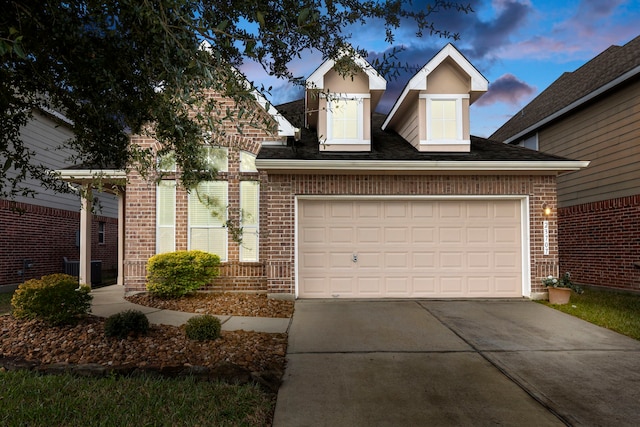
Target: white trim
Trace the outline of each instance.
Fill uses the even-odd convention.
[[[521,198],[521,230],[522,252],[522,293],[524,297],[531,298],[532,293],[531,280],[531,256],[530,221],[529,196],[526,195]]]
[[[425,94],[418,97],[426,99],[426,118],[427,144],[439,144],[443,145],[450,144],[470,144],[470,140],[463,140],[463,120],[464,118],[462,106],[462,99],[466,96],[454,95],[456,94],[446,95],[439,94],[435,95]],[[455,113],[456,135],[456,139],[436,139],[432,138],[432,113],[433,109],[432,104],[432,100],[445,101],[455,101]],[[470,96],[466,95],[467,99]]]
[[[257,186],[257,198],[256,205],[257,217],[255,222],[256,226],[249,226],[251,230],[255,230],[256,235],[255,260],[247,260],[243,259],[245,248],[244,244],[240,244],[239,253],[239,262],[260,262],[260,190],[260,181],[256,180],[241,180],[238,187],[239,191],[240,219],[240,225],[244,231],[246,227],[242,219],[243,207],[242,208],[243,183],[248,182],[255,183]]]
[[[359,94],[345,94],[345,96],[338,96],[334,99],[328,99],[327,102],[326,121],[327,137],[323,139],[323,143],[328,145],[335,144],[370,144],[370,140],[364,140],[364,103],[363,99],[371,96],[367,94],[363,96]],[[333,139],[333,108],[334,101],[345,102],[350,101],[357,102],[357,116],[356,127],[357,135],[355,138],[347,139]]]
[[[382,130],[386,130],[386,128],[404,101],[410,91],[415,90],[427,90],[427,76],[444,61],[447,57],[451,57],[471,78],[471,91],[484,92],[488,91],[488,81],[450,42],[442,49],[420,70],[412,77],[405,87],[402,93],[397,99],[382,126]]]
[[[596,97],[637,75],[640,74],[640,66],[638,66],[620,76],[590,93],[563,108],[535,123],[504,141],[504,143],[508,144],[546,124],[566,114]]]
[[[97,177],[102,177],[112,179],[126,179],[127,175],[126,170],[98,169],[63,169],[54,171],[63,180],[91,180]]]
[[[335,200],[350,200],[357,201],[370,200],[383,201],[406,200],[410,201],[431,200],[437,201],[460,200],[483,200],[487,201],[506,200],[520,200],[521,210],[520,226],[521,230],[521,291],[523,297],[531,298],[532,293],[531,280],[530,222],[529,195],[295,195],[294,200],[294,293],[296,300],[299,295],[299,270],[298,266],[299,260],[299,205],[301,201],[310,200],[330,201]]]
[[[369,90],[386,90],[386,80],[362,57],[356,54],[352,59],[362,70],[369,78]],[[324,89],[324,75],[333,68],[335,64],[335,60],[331,59],[326,59],[306,80],[306,89]],[[341,57],[348,53],[343,52],[338,56]]]
[[[164,253],[159,251],[159,242],[160,228],[165,228],[160,225],[159,217],[160,219],[160,183],[156,185],[156,189],[155,228],[155,254]],[[161,183],[173,183],[173,197],[174,201],[173,212],[173,235],[172,248],[169,252],[175,251],[176,241],[176,221],[177,217],[176,212],[177,188],[177,184],[176,180],[162,180]]]
[[[542,172],[553,171],[575,171],[585,168],[589,165],[590,161],[574,161],[570,160],[548,161],[442,161],[435,160],[419,161],[352,160],[333,160],[263,159],[257,158],[256,167],[260,170],[288,170],[311,171],[325,170],[356,171],[423,171],[442,172],[459,171],[463,172],[520,171]]]

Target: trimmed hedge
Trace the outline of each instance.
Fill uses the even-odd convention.
[[[105,336],[123,339],[131,335],[135,335],[146,334],[150,326],[148,319],[145,314],[138,310],[125,310],[125,311],[111,315],[105,320],[104,328]]]
[[[151,295],[163,298],[178,298],[193,292],[210,282],[219,275],[220,258],[216,255],[197,250],[178,251],[160,254],[156,255],[149,259],[147,267],[147,290]]]
[[[40,279],[32,279],[22,283],[14,293],[11,303],[13,307],[12,316],[21,319],[40,319],[53,325],[58,325],[74,323],[80,315],[88,313],[91,307],[91,301],[90,288],[85,286],[80,287],[76,277],[64,274],[54,274],[45,276]]]
[[[203,341],[210,340],[214,340],[220,337],[221,329],[221,322],[217,317],[210,315],[202,315],[190,318],[185,325],[185,332],[187,337],[192,340]]]

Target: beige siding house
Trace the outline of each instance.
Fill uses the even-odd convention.
[[[513,144],[527,145],[546,153],[591,161],[588,168],[558,176],[558,201],[560,270],[571,272],[575,280],[584,284],[638,290],[640,286],[640,51],[640,36],[623,46],[612,46],[574,72],[565,73],[493,134],[490,138]]]

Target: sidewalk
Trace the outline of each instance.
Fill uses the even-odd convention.
[[[190,318],[198,315],[198,314],[167,310],[133,304],[124,299],[124,288],[118,284],[95,289],[90,292],[93,297],[91,313],[102,318],[127,310],[138,310],[144,313],[151,323],[179,326],[185,323]],[[241,330],[271,333],[287,333],[291,320],[290,318],[269,318],[216,315],[221,321],[223,331]]]

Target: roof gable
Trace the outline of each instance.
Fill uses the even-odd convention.
[[[386,90],[386,81],[365,59],[355,53],[352,58],[355,63],[369,78],[369,90]],[[308,89],[325,89],[324,84],[324,76],[333,69],[336,64],[335,59],[327,59],[308,77],[306,81]],[[342,56],[346,55],[346,52],[342,54]]]
[[[623,46],[611,46],[581,67],[572,72],[565,72],[545,90],[524,107],[494,133],[491,138],[499,141],[512,142],[534,131],[549,122],[573,110],[588,101],[640,74],[640,35]]]
[[[470,81],[469,91],[472,96],[471,102],[475,101],[481,94],[487,91],[488,87],[488,81],[450,42],[444,47],[411,78],[396,101],[383,125],[383,130],[396,118],[396,114],[401,110],[404,104],[412,101],[411,92],[420,91],[424,91],[428,89],[428,79],[429,75],[447,60],[451,61],[465,74],[469,77]]]

